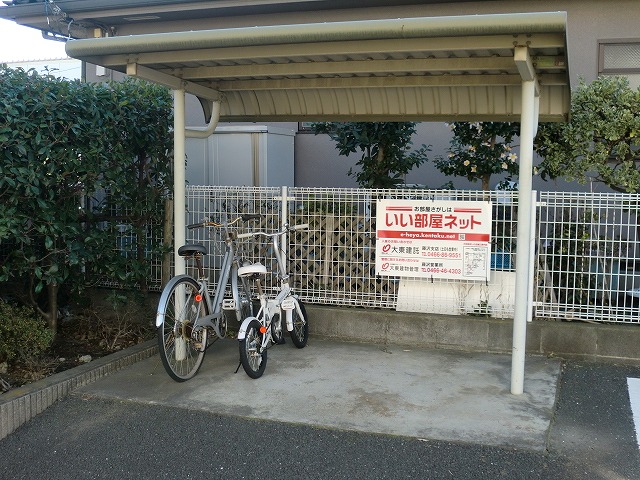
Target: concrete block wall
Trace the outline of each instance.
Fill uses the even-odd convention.
[[[419,313],[395,312],[397,311],[312,305],[305,305],[310,319],[310,335],[345,341],[396,344],[418,347],[499,353],[512,353],[513,319],[500,319],[475,316],[453,316]],[[530,354],[550,355],[566,358],[633,363],[640,363],[640,325],[609,325],[592,323],[534,320],[527,327],[526,351]]]

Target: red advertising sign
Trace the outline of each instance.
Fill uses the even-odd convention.
[[[490,271],[490,253],[492,210],[490,202],[466,201],[394,200],[379,200],[377,204],[376,253],[376,274],[387,276],[461,279],[472,280],[488,280]]]

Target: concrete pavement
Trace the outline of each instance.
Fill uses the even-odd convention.
[[[239,359],[236,341],[217,342],[209,352],[197,377],[185,383],[176,383],[168,377],[149,343],[81,367],[81,372],[68,371],[29,392],[13,391],[13,414],[30,410],[61,393],[65,397],[0,441],[2,456],[0,479],[37,478],[65,479],[216,478],[292,479],[447,478],[570,480],[584,479],[629,480],[640,478],[640,457],[626,383],[628,377],[640,378],[640,366],[568,361],[529,355],[526,360],[525,393],[517,397],[509,393],[511,356],[502,354],[474,353],[406,346],[350,343],[311,337],[308,347],[299,351],[289,343],[270,350],[266,374],[258,380],[249,379],[242,369],[235,373]],[[11,417],[2,413],[10,402],[0,402],[0,421]]]
[[[510,356],[482,353],[457,352],[391,345],[384,346],[330,341],[311,337],[307,347],[299,350],[291,344],[270,348],[265,374],[258,380],[250,379],[241,368],[234,374],[239,362],[237,340],[219,341],[211,347],[197,376],[185,383],[176,383],[166,374],[158,357],[154,356],[77,390],[79,394],[102,398],[128,400],[251,418],[256,418],[350,430],[432,439],[517,447],[543,451],[553,412],[561,361],[537,356],[527,357],[525,393],[517,396],[510,394]]]

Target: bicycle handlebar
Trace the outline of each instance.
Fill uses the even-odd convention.
[[[299,224],[301,225],[287,226],[282,229],[282,230],[275,232],[270,233],[262,231],[243,233],[237,235],[238,239],[251,237],[255,236],[259,236],[272,237],[279,236],[289,231],[300,230],[304,230],[309,229],[309,224]]]
[[[226,225],[223,223],[218,223],[205,218],[199,222],[185,226],[189,229],[193,229],[208,226],[221,227]],[[243,214],[232,221],[225,224],[228,226],[232,225],[241,220],[246,222],[246,221],[258,219],[262,218],[262,214]]]

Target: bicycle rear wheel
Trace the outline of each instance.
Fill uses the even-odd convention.
[[[208,308],[206,302],[199,293],[200,286],[193,278],[186,276],[179,276],[172,279],[167,285],[161,297],[158,312],[163,314],[164,322],[157,328],[159,352],[164,368],[172,379],[179,382],[183,382],[195,376],[201,365],[205,355],[208,333],[206,327],[194,331],[193,327],[197,319],[208,314]]]

